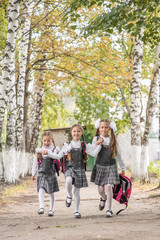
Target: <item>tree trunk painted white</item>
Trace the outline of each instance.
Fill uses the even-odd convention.
[[[40,71],[39,76],[39,80],[36,84],[35,82],[34,97],[34,99],[33,99],[35,103],[34,112],[34,118],[32,114],[32,119],[30,119],[31,132],[30,134],[31,138],[30,146],[30,152],[32,153],[34,152],[36,147],[37,147],[39,134],[40,130],[42,114],[43,101],[44,87],[44,72],[42,71]]]
[[[15,82],[15,47],[16,35],[18,27],[18,19],[19,15],[20,1],[14,0],[10,1],[8,23],[9,21],[8,28],[6,46],[3,63],[2,72],[2,76],[3,84],[1,85],[0,94],[0,131],[2,131],[2,126],[4,118],[6,104],[8,100],[8,106],[7,127],[7,137],[6,141],[5,160],[5,180],[10,183],[15,181],[16,180],[15,171],[16,153],[15,148],[15,125],[16,109],[16,105]],[[8,99],[7,98],[8,95]]]
[[[27,156],[25,152],[25,141],[23,138],[24,115],[25,108],[24,107],[25,87],[26,69],[27,65],[28,49],[30,37],[30,33],[31,17],[35,1],[31,0],[29,1],[23,1],[23,11],[21,15],[22,16],[21,23],[21,35],[22,37],[20,47],[20,61],[19,74],[19,78],[17,96],[17,109],[16,130],[16,148],[18,152],[17,154],[17,158],[16,169],[18,175],[23,177],[27,174],[28,170],[28,159],[25,157]]]
[[[140,85],[141,81],[142,67],[143,47],[143,43],[140,37],[137,36],[135,39],[134,55],[133,70],[133,76],[131,86],[131,109],[130,113],[131,131],[131,177],[134,178],[139,178],[140,173],[140,169],[141,149],[141,131],[140,124],[141,106],[140,102],[141,98],[140,93]],[[143,34],[143,30],[142,28],[141,35],[142,36]]]
[[[22,15],[21,35],[22,37],[20,48],[20,61],[19,80],[18,84],[17,101],[17,111],[16,130],[16,144],[17,150],[23,149],[22,148],[22,139],[23,129],[24,109],[24,99],[25,83],[26,67],[27,61],[27,57],[29,38],[29,34],[31,22],[31,17],[34,5],[34,1],[32,0],[28,1],[23,1],[23,11],[21,15]]]
[[[158,115],[159,121],[159,138],[158,136],[159,142],[159,147],[158,158],[160,162],[160,77],[159,79],[159,90],[158,88],[159,92],[159,114],[158,112],[159,117]],[[160,186],[160,164],[159,166],[159,188]]]
[[[29,111],[30,103],[29,105],[30,94],[29,87],[30,81],[31,81],[29,76],[30,74],[30,70],[29,66],[30,64],[30,60],[31,54],[29,50],[30,50],[31,46],[31,30],[30,28],[29,35],[29,40],[28,49],[27,62],[27,66],[25,78],[25,85],[24,102],[24,107],[25,111],[24,111],[23,128],[23,151],[28,152],[29,152],[29,144],[30,140],[29,133],[28,123],[29,119]]]
[[[148,177],[148,173],[149,157],[148,147],[149,141],[149,134],[151,130],[153,123],[153,119],[156,112],[156,108],[158,95],[158,87],[160,75],[160,43],[159,43],[156,50],[156,59],[154,65],[154,72],[153,79],[151,83],[149,96],[147,105],[146,114],[146,120],[144,133],[142,141],[142,147],[141,164],[140,168],[141,170],[140,172],[140,176],[141,180],[145,181]]]
[[[3,178],[4,180],[4,168],[3,159],[2,152],[2,148],[0,148],[1,149],[0,152],[0,182]]]
[[[30,112],[29,114],[30,116],[28,130],[29,128],[29,141],[30,143],[29,152],[24,152],[22,157],[22,154],[21,157],[21,161],[19,165],[20,173],[20,174],[22,177],[26,175],[27,173],[31,173],[32,166],[34,155],[35,148],[37,147],[39,134],[40,130],[41,120],[42,114],[43,100],[42,100],[44,92],[43,79],[44,75],[43,71],[40,71],[39,75],[39,79],[34,84],[34,88],[32,98],[33,96],[32,102],[31,100]]]

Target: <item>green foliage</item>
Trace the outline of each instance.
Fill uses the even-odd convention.
[[[95,129],[93,126],[94,123],[99,117],[100,119],[107,118],[112,121],[112,120],[116,121],[118,129],[117,133],[118,133],[127,126],[128,126],[130,121],[128,115],[124,113],[122,107],[118,107],[112,102],[116,101],[116,96],[118,99],[118,91],[114,92],[108,91],[107,94],[104,94],[104,90],[102,89],[103,94],[99,95],[95,93],[93,94],[85,92],[84,89],[81,89],[77,88],[73,91],[76,91],[76,104],[77,108],[74,112],[74,116],[77,121],[83,125],[87,127],[88,134],[89,133],[93,134],[95,133]],[[119,118],[119,113],[122,115],[123,112],[123,116],[121,120]],[[112,106],[113,108],[110,107]]]
[[[149,177],[156,176],[158,179],[159,177],[160,165],[160,161],[153,161],[152,163],[151,161],[148,167],[148,171]]]
[[[125,30],[125,31],[131,33],[133,37],[139,35],[142,27],[146,28],[145,29],[143,39],[144,43],[148,42],[156,44],[160,41],[159,31],[160,27],[160,14],[159,16],[160,7],[159,0],[145,1],[137,0],[121,1],[117,0],[117,1],[112,0],[108,1],[102,0],[104,1],[94,0],[96,1],[89,0],[85,1],[73,0],[70,7],[72,14],[72,18],[74,15],[74,19],[76,19],[76,12],[79,8],[84,6],[89,8],[94,5],[95,8],[101,5],[105,6],[103,13],[92,19],[84,31],[85,36],[88,36],[92,34],[96,34],[99,31],[109,34],[113,33],[115,29],[120,33]]]
[[[78,108],[78,110],[75,110],[74,114],[76,121],[77,119],[80,123],[85,125],[86,126],[91,125],[93,121],[93,119],[95,120],[98,118],[108,118],[109,116],[109,100],[107,103],[107,98],[102,96],[100,97],[87,94],[83,90],[79,90],[81,91],[77,93],[76,98],[76,104]]]
[[[57,94],[50,90],[49,90],[45,92],[45,94],[43,102],[43,108],[42,115],[41,128],[42,132],[44,129],[50,129],[60,127],[68,127],[68,122],[65,120],[70,117],[71,117],[69,112],[66,110],[62,101],[62,96]]]
[[[128,113],[127,115],[124,111],[123,114],[122,119],[115,118],[115,120],[117,128],[116,135],[118,135],[120,133],[124,133],[127,127],[130,127],[130,119],[128,115]]]
[[[4,0],[0,2],[0,54],[3,54],[3,52],[5,48],[7,33],[8,18],[7,17],[7,10],[8,0]]]

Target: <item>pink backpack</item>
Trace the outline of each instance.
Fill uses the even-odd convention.
[[[121,174],[119,174],[120,182],[119,184],[114,185],[113,190],[113,198],[121,204],[125,204],[127,206],[123,209],[119,210],[116,214],[117,215],[122,211],[126,209],[128,206],[128,201],[131,195],[132,188],[132,184],[131,180],[127,177],[125,176],[121,176]]]

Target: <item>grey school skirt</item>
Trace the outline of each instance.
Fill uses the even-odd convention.
[[[72,168],[74,167],[69,167],[65,172],[65,178],[69,176],[72,177],[72,181],[73,185],[77,188],[88,187],[88,183],[85,171],[84,169],[76,170]]]
[[[116,165],[108,166],[103,166],[96,164],[95,164],[92,171],[91,178],[91,182],[94,182],[96,185],[103,186],[107,184],[118,184],[119,182],[119,176],[118,172],[117,167]]]
[[[41,173],[40,172],[37,178],[37,190],[39,193],[39,189],[42,188],[46,191],[45,192],[49,194],[59,191],[58,183],[57,178],[55,174],[51,175],[48,175]]]
[[[65,177],[69,177],[68,176],[72,177],[73,173],[72,172],[73,167],[67,167],[67,169],[64,174]]]
[[[88,187],[88,183],[85,171],[84,169],[78,170],[72,169],[72,173],[73,183],[76,188]]]

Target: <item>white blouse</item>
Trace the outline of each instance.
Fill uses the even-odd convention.
[[[62,149],[58,154],[58,150],[56,147],[55,150],[53,145],[52,144],[49,148],[45,148],[43,145],[41,148],[36,148],[36,153],[39,153],[43,151],[44,150],[48,150],[48,155],[43,155],[43,158],[49,157],[53,159],[58,159],[62,158],[65,153],[63,147]],[[32,176],[35,176],[37,174],[38,170],[37,158],[35,155],[35,158],[33,162],[32,171]],[[53,150],[54,148],[54,152]]]
[[[87,144],[86,145],[86,153],[92,156],[92,157],[96,157],[98,154],[101,148],[101,146],[97,145],[93,145],[89,143]],[[81,147],[81,143],[80,139],[79,141],[73,141],[73,139],[69,145],[69,151],[74,148],[79,148]]]
[[[126,169],[125,164],[122,158],[121,153],[120,147],[118,143],[118,140],[117,142],[117,159],[120,167],[122,171],[125,171]],[[100,137],[102,137],[104,140],[102,144],[103,145],[109,145],[110,143],[110,136],[106,137],[103,137],[101,134]],[[96,146],[97,138],[97,136],[95,136],[92,141],[92,145],[95,146]]]

